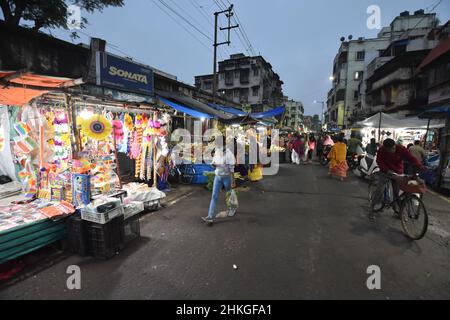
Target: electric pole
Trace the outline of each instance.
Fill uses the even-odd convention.
[[[214,13],[215,19],[214,43],[214,50],[213,83],[213,103],[217,102],[216,101],[217,91],[218,80],[217,82],[217,48],[221,45],[227,44],[229,46],[231,43],[231,30],[240,26],[238,25],[231,26],[231,19],[234,15],[232,11],[234,6],[231,4],[229,8],[226,10]],[[228,41],[218,43],[218,21],[219,15],[226,13],[228,20],[228,27],[220,28],[220,30],[228,30]]]

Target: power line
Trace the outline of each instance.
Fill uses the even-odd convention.
[[[209,36],[205,33],[205,32],[201,30],[187,19],[182,15],[179,13],[169,5],[163,0],[159,0],[159,2],[176,15],[193,28],[197,31],[202,35],[212,42],[214,40]]]
[[[176,1],[177,0],[168,0],[170,1],[177,7],[188,17],[197,24],[203,28],[203,26],[201,22],[200,22],[194,17],[185,9],[179,5]]]
[[[245,44],[245,42],[241,36],[238,31],[235,30],[241,44],[246,51],[249,55],[252,55],[251,51],[249,51],[249,49],[248,45]],[[224,8],[221,3],[220,3],[216,0],[213,1],[220,10],[224,10]],[[236,28],[239,29],[241,28]]]
[[[235,30],[236,34],[238,37],[240,42],[245,50],[249,55],[254,56],[256,55],[256,53],[243,26],[243,25],[238,16],[236,12],[236,10],[234,10],[234,14],[232,18],[236,24],[240,25],[239,26],[238,30]],[[226,4],[221,0],[214,0],[215,3],[219,9],[223,10],[223,8],[226,8]],[[231,5],[231,1],[227,0],[228,4]]]
[[[166,10],[161,6],[158,4],[157,0],[153,0],[153,2],[156,6],[173,20],[173,21],[187,32],[197,41],[204,47],[209,51],[210,51],[210,48],[202,41],[192,32],[182,24]]]
[[[182,7],[174,0],[169,0],[178,8],[188,17],[197,24],[203,28],[205,28],[204,27],[200,21],[199,23],[199,20],[189,13],[186,9]],[[219,56],[223,59],[222,53],[220,52],[219,51]],[[192,4],[192,1],[191,2]],[[208,20],[207,21],[208,23]]]
[[[423,18],[419,20],[415,26],[411,29],[405,31],[400,37],[401,39],[406,33],[406,36],[409,36],[409,34],[412,30],[416,29],[419,25],[426,17],[424,16]],[[444,0],[439,0],[428,12],[428,14],[434,11],[443,1]],[[430,7],[429,5],[428,9]]]

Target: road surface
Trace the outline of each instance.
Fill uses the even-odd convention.
[[[210,194],[202,188],[170,207],[141,219],[142,239],[135,241],[119,255],[106,262],[72,256],[23,281],[0,291],[0,298],[7,299],[314,299],[450,299],[450,251],[448,246],[430,236],[419,242],[411,242],[403,235],[399,220],[394,219],[391,212],[385,212],[372,223],[367,218],[367,183],[351,177],[345,183],[327,178],[327,169],[317,165],[304,166],[282,165],[279,175],[265,178],[262,182],[250,185],[250,190],[239,192],[240,210],[235,218],[222,220],[211,227],[205,226],[199,217],[206,215]],[[78,265],[81,269],[81,290],[68,290],[66,269],[71,265]],[[381,290],[369,290],[367,286],[367,268],[374,265],[379,266],[381,273]],[[438,205],[434,202],[430,205],[441,214],[448,210],[448,203],[442,202]]]

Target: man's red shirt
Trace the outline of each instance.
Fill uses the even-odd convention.
[[[422,165],[405,147],[397,144],[395,153],[388,152],[385,147],[381,147],[378,152],[377,157],[377,162],[380,169],[383,173],[387,173],[390,171],[394,172],[398,174],[404,174],[404,166],[403,162],[407,161],[411,164],[421,169]]]

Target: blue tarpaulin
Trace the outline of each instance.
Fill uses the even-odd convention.
[[[419,114],[419,118],[423,118],[427,119],[428,118],[432,118],[441,117],[441,115],[447,114],[447,117],[450,118],[450,104],[445,104],[438,107],[435,107],[425,111],[425,112],[420,115]]]
[[[428,110],[424,113],[435,114],[447,114],[447,117],[450,117],[450,104],[446,105],[443,105],[439,107],[433,108],[429,110]]]
[[[208,114],[204,113],[201,112],[176,103],[166,99],[158,96],[158,99],[165,104],[174,109],[178,111],[199,119],[203,118],[206,119],[210,119],[214,118],[214,117]]]
[[[232,107],[225,106],[209,103],[208,105],[216,109],[236,116],[242,117],[247,115],[247,113],[241,110],[236,109]]]
[[[276,108],[268,111],[266,112],[250,114],[250,118],[251,117],[255,119],[260,119],[276,117],[282,115],[285,111],[285,106],[281,106],[281,107]]]

